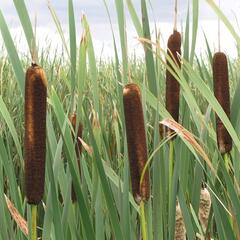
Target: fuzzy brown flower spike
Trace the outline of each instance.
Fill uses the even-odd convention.
[[[47,82],[45,74],[43,69],[39,66],[33,63],[32,66],[28,68],[26,73],[25,92],[25,184],[27,203],[37,205],[41,200],[43,196],[44,191],[45,169],[46,140],[46,120],[47,86]]]
[[[141,100],[141,95],[139,87],[135,84],[129,84],[124,87],[123,94],[124,109],[127,138],[128,148],[128,154],[130,163],[130,167],[132,186],[132,191],[136,202],[139,203],[143,200],[144,201],[148,200],[150,194],[149,177],[149,172],[148,167],[145,173],[141,186],[140,185],[140,179],[145,165],[147,161],[147,150],[146,137],[145,133],[143,112]]]
[[[76,146],[75,144],[75,149],[77,157],[77,162],[79,171],[80,173],[80,158],[82,151],[82,146],[81,142],[77,139]],[[73,139],[75,143],[76,138],[80,137],[81,139],[82,137],[82,135],[83,127],[81,123],[79,123],[78,131],[77,132],[77,136],[73,135]],[[74,130],[76,129],[76,113],[73,113],[69,118],[70,121]],[[73,202],[76,202],[77,198],[76,199],[76,194],[74,190],[73,183],[72,186],[71,198]]]
[[[170,72],[167,68],[166,73],[166,108],[173,118],[174,120],[178,122],[179,116],[179,101],[180,87],[179,83],[175,78]],[[171,58],[174,63],[176,63],[179,68],[181,67],[180,61],[178,55],[181,55],[181,34],[175,30],[174,30],[173,34],[169,37],[167,47],[168,45],[167,55]],[[167,59],[167,66],[172,69],[174,69],[173,68],[171,64]],[[167,134],[171,134],[173,130],[172,130],[168,128],[167,130]]]
[[[230,100],[229,89],[228,68],[227,59],[225,54],[221,52],[218,52],[214,54],[213,61],[213,72],[214,92],[215,96],[218,101],[222,107],[229,119],[230,117]],[[218,147],[221,154],[227,153],[231,151],[232,147],[232,140],[227,130],[220,119],[216,113],[216,127],[217,137]]]

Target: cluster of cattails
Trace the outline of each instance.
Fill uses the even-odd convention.
[[[44,71],[41,67],[36,64],[32,64],[32,66],[28,68],[26,73],[25,92],[25,186],[27,201],[30,204],[37,205],[41,200],[43,196],[44,192],[45,168],[46,140],[46,121],[47,87],[47,82],[46,77]]]
[[[216,98],[222,107],[228,117],[230,118],[230,101],[229,86],[228,71],[228,67],[227,58],[225,54],[221,52],[218,52],[214,54],[212,66],[213,67],[214,93]],[[220,119],[216,113],[216,123],[217,141],[219,150],[221,154],[224,154],[230,152],[232,148],[232,140],[227,130]]]
[[[81,123],[79,123],[76,135],[74,134],[72,134],[74,142],[76,142],[75,149],[76,154],[77,158],[77,161],[79,173],[80,173],[80,158],[82,151],[82,145],[78,138],[82,138],[83,127]],[[69,118],[71,124],[75,132],[77,125],[76,118],[76,113],[73,113]],[[72,189],[71,196],[72,202],[76,202],[76,195],[73,184],[72,185]]]
[[[142,201],[148,201],[150,193],[149,178],[149,172],[148,168],[147,168],[142,181],[140,185],[141,176],[144,168],[147,161],[147,151],[146,136],[145,132],[143,111],[142,106],[141,99],[141,95],[139,87],[135,84],[127,84],[124,88],[123,93],[123,97],[125,120],[126,129],[128,148],[128,152],[130,164],[131,179],[132,185],[132,191],[136,202],[139,203]]]
[[[202,186],[200,194],[200,199],[199,208],[198,217],[202,227],[204,231],[205,232],[206,232],[208,224],[209,217],[211,206],[211,198],[210,194],[208,190],[205,186]]]
[[[186,230],[183,217],[179,202],[177,200],[176,206],[176,210],[175,227],[175,240],[185,240],[186,238]]]
[[[173,72],[175,72],[173,67],[167,58],[167,67],[168,67],[166,71],[166,108],[169,113],[170,113],[174,120],[178,122],[179,118],[179,103],[180,85],[179,83],[173,74],[169,71],[169,67]],[[169,37],[167,46],[168,48],[167,52],[168,58],[171,58],[172,62],[173,62],[177,65],[176,66],[180,68],[181,66],[179,55],[181,55],[181,35],[178,31],[174,30],[173,34]],[[167,133],[168,135],[172,133],[171,129],[167,128]]]

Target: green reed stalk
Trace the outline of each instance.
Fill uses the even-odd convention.
[[[145,209],[144,205],[145,205],[144,201],[141,201],[140,204],[140,218],[141,224],[142,238],[143,240],[147,240],[147,225],[145,215]]]
[[[31,215],[32,221],[31,228],[32,226],[31,233],[31,240],[36,240],[37,238],[37,205],[31,205]]]

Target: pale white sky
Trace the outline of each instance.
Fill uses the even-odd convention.
[[[79,43],[82,31],[80,22],[82,13],[85,13],[89,22],[94,43],[95,52],[99,56],[103,48],[103,54],[105,57],[112,56],[114,54],[110,27],[104,5],[102,0],[73,0],[74,4],[77,32],[77,42]],[[53,47],[61,46],[61,42],[56,30],[55,26],[48,9],[46,0],[25,0],[32,21],[37,14],[37,37],[40,47],[46,46],[46,37],[52,42]],[[203,34],[204,31],[209,41],[210,46],[213,50],[217,43],[217,22],[215,14],[205,0],[199,0],[200,6],[200,14],[199,31],[197,45],[197,52],[204,52],[206,49]],[[149,9],[150,22],[157,21],[157,26],[161,32],[164,45],[172,31],[173,8],[174,0],[151,0],[153,10]],[[25,52],[26,43],[22,33],[19,19],[15,10],[14,5],[12,0],[0,0],[0,8],[11,31],[13,37],[16,37],[16,44],[22,52]],[[221,8],[228,17],[231,22],[236,28],[237,32],[240,32],[237,26],[237,22],[234,13],[239,13],[240,7],[240,1],[234,0],[221,0]],[[135,31],[126,7],[126,17],[129,52],[135,51],[140,55],[142,52],[142,48],[136,39],[137,35]],[[67,4],[68,0],[50,0],[60,20],[67,37],[68,19]],[[234,57],[236,54],[235,41],[222,24],[222,50],[226,51]],[[119,47],[119,41],[115,2],[114,0],[106,0],[109,6],[111,16],[114,27]],[[179,17],[178,15],[179,27],[181,22],[185,28],[185,22],[188,3],[188,0],[179,0]],[[140,0],[133,0],[133,1],[140,17]],[[153,31],[153,23],[152,28]]]

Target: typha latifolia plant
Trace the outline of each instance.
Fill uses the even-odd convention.
[[[82,151],[82,145],[79,139],[77,138],[82,138],[83,126],[80,122],[77,129],[77,117],[75,111],[69,118],[71,124],[74,131],[76,131],[76,134],[72,134],[73,140],[75,144],[75,150],[77,158],[77,162],[78,168],[79,174],[80,172],[80,159]],[[73,184],[72,183],[72,187],[71,198],[73,203],[75,203],[77,199],[76,200],[76,195]]]
[[[146,136],[145,132],[143,111],[142,106],[140,88],[135,84],[127,84],[123,90],[123,99],[125,120],[126,130],[128,149],[128,154],[130,166],[130,170],[132,187],[132,192],[135,200],[140,206],[141,213],[142,233],[142,237],[144,240],[147,239],[146,227],[144,209],[144,204],[149,198],[150,194],[149,171],[148,166],[144,172],[147,161],[147,149]]]
[[[166,96],[165,94],[166,102],[166,109],[177,123],[179,120],[179,105],[180,85],[178,81],[175,77],[169,70],[170,69],[174,71],[173,67],[167,59],[166,80]],[[168,56],[176,66],[176,67],[181,68],[181,64],[180,60],[181,54],[181,34],[177,30],[177,17],[178,11],[177,7],[178,3],[177,0],[175,0],[175,6],[174,25],[173,32],[170,36],[168,40],[167,47],[167,54]],[[176,216],[175,235],[175,239],[185,239],[185,228],[184,224],[183,217],[178,217],[181,216],[181,209],[179,203],[176,207]],[[171,202],[172,182],[174,163],[174,139],[171,139],[169,145],[169,194],[169,202]],[[166,131],[167,137],[174,133],[172,129],[166,127]]]
[[[166,108],[173,118],[174,120],[178,122],[179,118],[179,99],[180,87],[179,83],[175,78],[170,72],[167,68],[166,73]],[[181,34],[174,29],[174,30],[173,34],[169,37],[168,42],[168,48],[167,53],[170,58],[176,63],[178,67],[180,67],[180,63],[179,56],[181,53]],[[170,194],[172,174],[173,174],[174,156],[174,139],[171,139],[169,145],[169,194]],[[174,133],[172,132],[174,131],[167,127],[166,132],[167,136],[169,136]],[[172,68],[171,64],[167,61],[167,67]]]
[[[37,210],[37,206],[42,199],[44,193],[45,171],[46,140],[46,130],[47,96],[47,82],[45,74],[43,69],[39,66],[34,63],[27,70],[26,74],[25,87],[25,141],[24,145],[25,155],[25,186],[27,202],[31,205],[32,213],[32,225],[31,240],[37,240],[36,220]]]
[[[155,48],[148,52],[144,62],[137,58],[132,59],[128,57],[124,10],[128,8],[140,37],[148,35],[148,18],[147,14],[142,14],[143,24],[139,23],[132,1],[115,1],[118,16],[122,53],[115,52],[116,60],[98,62],[94,55],[94,46],[91,42],[89,29],[85,28],[85,34],[79,46],[79,52],[76,51],[73,10],[69,9],[69,42],[64,40],[65,58],[62,53],[49,58],[48,53],[52,56],[53,51],[45,45],[41,57],[41,64],[49,70],[52,91],[49,97],[51,115],[49,117],[49,140],[60,141],[57,145],[49,141],[49,155],[54,157],[57,149],[60,156],[65,156],[69,160],[64,164],[60,164],[53,176],[56,186],[60,186],[69,175],[69,167],[72,159],[69,153],[69,134],[59,134],[65,122],[66,113],[72,108],[71,104],[74,98],[79,96],[84,99],[82,103],[100,103],[99,120],[102,129],[108,126],[101,134],[94,134],[97,143],[104,142],[98,148],[100,155],[98,163],[102,160],[104,167],[102,173],[94,172],[92,156],[87,154],[84,159],[81,185],[83,189],[75,189],[79,196],[83,193],[84,201],[78,201],[79,207],[72,207],[71,201],[64,201],[64,205],[56,196],[54,200],[53,188],[44,199],[44,214],[38,214],[39,221],[48,223],[42,230],[45,239],[94,239],[97,235],[101,239],[112,239],[112,230],[113,225],[129,235],[126,239],[138,239],[138,225],[135,221],[138,208],[128,193],[128,177],[123,166],[124,146],[123,117],[121,82],[125,82],[129,71],[132,79],[145,80],[146,70],[152,74],[146,77],[150,79],[161,79],[164,74],[165,70],[154,54]],[[21,201],[22,184],[18,180],[21,173],[18,167],[21,163],[21,151],[17,152],[12,139],[22,141],[21,126],[22,112],[19,108],[19,100],[22,101],[18,91],[23,87],[21,71],[26,62],[22,57],[19,64],[16,57],[19,49],[11,47],[11,41],[2,17],[5,13],[0,10],[0,31],[5,34],[4,39],[9,58],[4,58],[0,53],[0,88],[1,92],[0,101],[0,131],[4,133],[0,137],[0,173],[3,165],[6,177],[0,174],[0,199],[1,223],[6,222],[6,224],[1,224],[0,239],[23,239],[20,230],[7,218],[8,210],[2,209],[3,203],[1,186],[4,179],[6,192],[20,211],[25,209],[25,203]],[[181,157],[182,162],[187,164],[191,162],[190,167],[181,163],[181,168],[175,167],[176,174],[180,180],[180,186],[177,180],[171,183],[172,188],[182,187],[183,193],[181,199],[177,191],[180,206],[176,204],[176,214],[169,214],[168,183],[168,158],[168,146],[164,145],[164,151],[154,152],[157,148],[158,141],[152,118],[149,116],[148,129],[154,129],[154,134],[148,134],[148,142],[156,144],[149,144],[149,153],[154,153],[154,163],[160,168],[153,168],[153,183],[153,201],[147,203],[148,219],[153,224],[147,224],[149,239],[168,239],[169,235],[173,239],[175,225],[177,237],[183,231],[177,230],[183,226],[183,215],[186,222],[185,227],[189,239],[195,239],[196,228],[197,203],[199,195],[193,195],[193,186],[199,186],[199,193],[202,179],[195,177],[194,170],[198,163],[193,152],[190,148],[183,151],[181,144],[174,146]],[[192,99],[186,107],[188,113],[182,112],[182,118],[187,119],[183,125],[201,140],[201,135],[198,131],[202,126],[206,110],[210,106],[215,106],[208,84],[212,80],[207,59],[203,58],[200,62],[192,62],[188,65],[187,58],[184,65],[182,81],[188,78],[189,88],[185,88],[181,95],[186,99]],[[221,238],[221,233],[234,233],[235,228],[228,224],[224,224],[228,215],[222,205],[217,200],[212,202],[213,207],[208,230],[213,240]],[[188,41],[188,29],[182,31],[186,37],[182,50],[187,54],[191,50],[191,56],[195,54],[193,49],[195,32],[197,32],[197,20],[198,12],[196,5],[202,1],[192,1],[193,7],[188,16],[194,21],[186,21],[186,25],[192,26],[192,43]],[[213,133],[211,116],[207,124],[203,126],[210,135],[202,138],[207,154],[215,164],[215,148],[211,145]],[[144,88],[144,97],[146,104],[146,115],[152,114],[152,109],[156,108],[157,98],[148,93],[152,90],[147,83]],[[217,177],[206,167],[206,180],[219,199],[224,200],[219,193],[223,188],[213,185]],[[229,57],[229,65],[232,74],[230,80],[233,87],[238,85],[237,77],[239,70],[239,65]],[[239,192],[234,182],[232,188],[225,191],[230,204],[234,203],[237,210],[239,204],[233,196]],[[239,98],[238,94],[234,94],[233,105],[236,109],[233,114],[234,126],[238,125],[238,119],[239,113],[237,105]],[[106,197],[101,203],[95,201],[94,189],[98,189],[101,194],[104,189]],[[111,135],[116,141],[116,153],[109,157],[107,151],[112,139]],[[105,174],[113,191],[113,199],[103,187],[105,182],[103,181]],[[19,134],[16,138],[8,125],[8,120],[12,120]],[[117,121],[112,122],[107,115],[113,113],[113,105],[117,110]],[[9,173],[4,165],[13,159],[14,171]],[[70,186],[61,186],[61,193],[65,196],[71,193]],[[24,12],[22,5],[25,1],[14,1],[18,7],[18,13]],[[168,64],[168,70],[174,69],[177,73],[176,61],[171,61],[172,65]],[[11,118],[5,118],[4,102]],[[166,116],[159,103],[159,112],[162,118]],[[239,173],[239,164],[233,164],[234,172]],[[240,145],[237,135],[234,140],[238,150]],[[91,108],[86,107],[87,116],[92,114]],[[54,14],[54,22],[58,22],[57,28],[61,30],[59,23]],[[194,207],[195,215],[190,204],[195,202]],[[65,217],[68,209],[70,209],[67,221]],[[47,176],[45,185],[49,186],[49,180]],[[198,106],[201,110],[197,112],[199,117],[195,117]],[[142,0],[141,3],[148,5],[148,1]],[[214,4],[214,0],[207,0],[208,3]],[[114,209],[107,206],[116,206],[116,215]],[[175,207],[172,199],[171,211]],[[54,211],[50,206],[56,207],[58,211]],[[91,146],[93,141],[86,139]],[[222,227],[216,229],[215,223]],[[116,45],[120,44],[116,37]],[[174,120],[179,119],[172,114]],[[65,146],[61,148],[61,140]],[[209,59],[212,54],[209,49]],[[232,129],[232,135],[237,133]],[[71,149],[75,149],[75,142]],[[98,178],[97,185],[94,180]],[[23,23],[26,18],[21,18]],[[170,228],[172,233],[167,233]],[[69,74],[71,68],[73,74]],[[156,74],[156,78],[150,77]],[[79,232],[76,226],[80,226]],[[121,55],[122,59],[117,59]],[[83,216],[78,216],[83,212]]]
[[[173,118],[174,120],[178,122],[179,118],[179,103],[180,85],[176,78],[172,74],[169,70],[170,69],[168,68],[173,69],[170,62],[167,59],[166,80],[166,108]],[[173,34],[171,34],[168,40],[167,47],[167,54],[179,68],[181,67],[180,60],[179,58],[181,54],[181,35],[177,30],[176,24],[177,12],[177,0],[175,3],[175,22],[174,27]],[[172,158],[173,152],[173,142],[171,139],[170,144],[170,158]],[[171,178],[172,174],[173,160],[171,160],[169,164],[170,168],[170,170],[169,175],[170,173],[169,179]],[[166,129],[167,135],[172,134],[173,134],[173,130],[169,128]]]
[[[218,18],[218,52],[215,53],[213,57],[212,64],[213,77],[214,95],[224,111],[230,121],[230,94],[229,79],[228,60],[226,54],[221,51],[221,46],[220,42],[221,38],[220,34],[221,32],[220,25],[220,21]],[[231,170],[231,166],[230,153],[232,149],[232,139],[228,131],[216,112],[216,128],[217,142],[218,148],[224,160],[225,166],[228,172],[231,176],[233,181],[234,178]],[[233,227],[236,233],[238,232],[233,223]],[[234,223],[234,214],[232,214],[232,220]],[[229,203],[229,208],[232,209],[232,207]],[[220,6],[220,0],[219,1]]]

